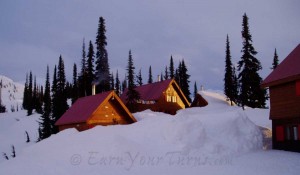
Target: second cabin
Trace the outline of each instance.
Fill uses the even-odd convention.
[[[148,109],[158,112],[162,112],[170,114],[175,115],[177,110],[184,109],[190,106],[190,104],[186,97],[174,79],[170,79],[166,80],[157,82],[136,87],[135,90],[139,92],[140,96],[140,99],[136,101],[135,108],[136,106],[136,111],[130,111],[133,112],[137,112],[142,111]],[[126,95],[128,90],[126,88],[124,92],[121,96],[122,101],[126,104],[127,104]]]

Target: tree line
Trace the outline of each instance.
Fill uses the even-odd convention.
[[[266,89],[260,87],[262,80],[259,74],[259,72],[262,68],[260,61],[256,57],[257,52],[254,47],[252,43],[252,36],[250,33],[248,18],[245,12],[243,16],[242,28],[242,32],[243,46],[241,51],[242,55],[240,60],[237,64],[237,71],[232,63],[229,38],[228,34],[226,39],[225,64],[224,87],[224,93],[227,97],[231,104],[235,103],[243,107],[248,106],[254,108],[266,108],[267,93]],[[278,57],[276,49],[275,50],[273,61],[271,69],[275,69],[278,65]]]
[[[49,67],[47,65],[45,85],[43,86],[36,85],[36,78],[33,79],[32,71],[26,75],[26,80],[24,90],[23,108],[27,111],[28,116],[32,115],[34,110],[37,113],[41,114],[39,122],[39,136],[38,141],[48,138],[50,135],[58,132],[58,128],[55,126],[55,122],[62,116],[69,107],[67,100],[70,99],[73,104],[78,98],[92,95],[92,85],[96,85],[96,91],[99,93],[111,90],[115,90],[116,94],[121,95],[127,88],[129,93],[127,94],[128,100],[133,103],[139,98],[139,94],[134,92],[134,88],[143,84],[142,74],[140,69],[138,74],[135,73],[135,69],[131,52],[131,49],[129,53],[127,70],[124,81],[120,81],[118,70],[115,75],[110,71],[108,57],[108,53],[106,49],[107,43],[105,21],[104,17],[100,17],[95,42],[95,50],[92,40],[89,41],[87,50],[86,51],[85,39],[83,39],[82,46],[82,51],[79,71],[75,62],[73,66],[73,77],[71,83],[66,80],[65,67],[62,55],[59,56],[58,64],[54,68],[53,72],[52,83],[50,83],[50,76]],[[161,73],[161,79],[167,79],[174,78],[182,89],[185,94],[190,101],[189,80],[190,76],[186,65],[183,59],[179,62],[178,68],[174,69],[174,62],[171,55],[169,69],[166,65],[165,74]],[[154,83],[152,75],[152,68],[150,65],[149,70],[149,74],[147,83]]]

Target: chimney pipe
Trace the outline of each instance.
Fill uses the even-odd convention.
[[[160,82],[161,80],[161,76],[159,74],[157,77],[157,81]]]
[[[92,87],[92,95],[95,95],[96,93],[96,86],[93,82]]]

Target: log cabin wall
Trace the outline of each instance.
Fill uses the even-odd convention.
[[[87,121],[88,125],[102,125],[106,126],[107,125],[122,124],[126,124],[133,123],[133,121],[129,121],[129,120],[125,118],[130,118],[126,112],[125,112],[120,104],[115,101],[117,100],[110,99],[107,103],[103,104],[92,114],[90,119]]]
[[[270,119],[291,118],[299,118],[300,116],[300,97],[296,92],[296,82],[294,81],[295,82],[291,82],[284,84],[270,87],[270,105],[271,109],[270,112]]]
[[[300,97],[298,93],[298,89],[297,85],[298,82],[293,81],[288,83],[270,87],[270,101],[271,107],[270,114],[270,118],[272,121],[272,129],[273,149],[286,150],[291,151],[300,152]]]

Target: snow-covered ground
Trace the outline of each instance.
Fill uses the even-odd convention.
[[[247,108],[244,112],[241,108],[234,106],[229,106],[221,94],[210,91],[199,92],[208,100],[209,105],[203,108],[192,108],[178,111],[177,115],[173,116],[148,110],[134,114],[138,121],[132,125],[101,126],[82,132],[72,129],[65,130],[38,143],[25,143],[24,131],[28,130],[32,139],[37,133],[37,116],[27,117],[24,111],[8,114],[0,114],[0,126],[1,140],[0,152],[6,152],[10,155],[11,144],[14,144],[17,152],[16,158],[10,158],[10,160],[0,159],[0,174],[92,174],[147,174],[151,175],[156,174],[249,174],[300,174],[300,154],[298,153],[270,150],[263,150],[262,135],[259,126],[270,127],[272,123],[268,120],[269,110],[262,110]]]

